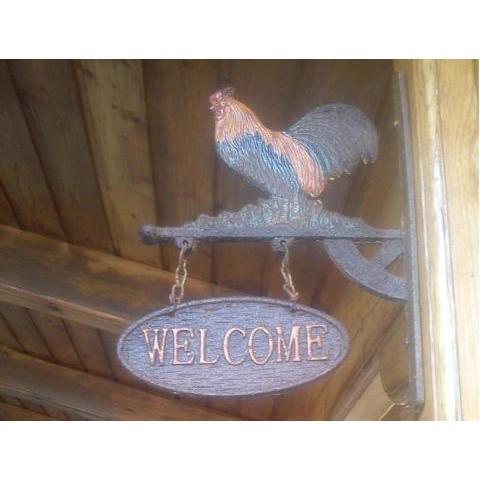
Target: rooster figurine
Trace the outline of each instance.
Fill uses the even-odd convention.
[[[286,198],[292,197],[302,192],[315,200],[324,190],[327,179],[333,179],[345,173],[350,173],[361,160],[365,163],[375,161],[378,147],[378,141],[375,127],[366,115],[355,107],[343,104],[332,104],[319,107],[307,114],[285,132],[273,131],[263,125],[252,110],[233,97],[234,89],[229,86],[211,95],[210,100],[215,119],[215,140],[218,154],[226,164],[269,195]]]

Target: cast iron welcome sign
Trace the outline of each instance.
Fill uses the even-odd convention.
[[[378,149],[376,128],[364,113],[352,106],[340,104],[326,105],[313,110],[284,132],[271,131],[261,123],[252,110],[234,98],[232,88],[226,88],[212,95],[210,99],[215,118],[215,138],[218,154],[226,164],[264,192],[269,197],[235,212],[223,212],[214,217],[202,215],[194,221],[179,227],[160,227],[145,225],[140,232],[141,239],[149,245],[173,240],[180,251],[178,265],[170,296],[171,305],[143,317],[125,331],[118,342],[118,355],[123,365],[137,377],[160,388],[187,395],[214,397],[232,397],[281,392],[315,380],[330,372],[341,363],[348,353],[348,338],[345,329],[337,320],[322,312],[299,304],[289,264],[289,248],[297,241],[319,242],[333,261],[349,278],[370,291],[391,300],[413,303],[406,279],[388,272],[389,265],[405,253],[413,238],[400,230],[376,229],[358,218],[351,218],[326,210],[319,198],[328,180],[352,171],[359,162],[374,162]],[[248,241],[269,242],[280,259],[280,271],[289,301],[250,297],[218,298],[182,303],[187,275],[187,260],[198,242]],[[366,258],[360,253],[357,243],[380,243],[379,252],[372,258]],[[409,255],[412,265],[415,256]]]
[[[125,367],[138,377],[150,383],[178,393],[209,396],[242,396],[283,391],[311,381],[336,367],[344,358],[348,350],[348,339],[344,328],[338,321],[319,311],[299,305],[292,307],[292,303],[262,298],[225,298],[190,302],[179,305],[174,316],[167,309],[147,315],[129,328],[122,336],[120,343],[120,357]]]

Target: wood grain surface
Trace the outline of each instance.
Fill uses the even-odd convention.
[[[95,250],[76,246],[9,227],[0,226],[0,255],[2,266],[0,274],[0,299],[19,304],[57,316],[116,333],[120,333],[130,323],[145,314],[161,307],[168,303],[168,295],[174,280],[173,275],[160,269],[124,259]],[[199,298],[224,294],[233,292],[198,280],[190,279],[187,284],[189,298]]]
[[[478,62],[473,60],[446,61],[442,60],[428,60],[408,61],[395,61],[395,67],[405,74],[408,85],[413,146],[417,216],[419,235],[418,244],[421,304],[426,397],[422,419],[480,419],[480,319],[478,313]]]
[[[23,398],[46,402],[57,408],[78,413],[89,419],[118,420],[233,420],[235,417],[205,409],[176,400],[166,399],[133,389],[112,381],[36,359],[0,346],[0,391]]]

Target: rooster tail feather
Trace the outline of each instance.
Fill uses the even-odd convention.
[[[355,107],[343,104],[331,104],[319,107],[304,116],[284,133],[296,140],[306,148],[319,165],[324,176],[328,178],[334,178],[346,173],[351,173],[355,166],[361,161],[366,163],[376,161],[378,149],[378,138],[375,126],[363,112]]]

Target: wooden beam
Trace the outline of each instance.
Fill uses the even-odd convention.
[[[148,312],[166,305],[169,291],[174,279],[173,275],[160,269],[120,258],[109,254],[59,241],[5,226],[0,226],[0,300],[20,305],[115,333],[121,332],[128,324]],[[200,298],[208,296],[230,295],[234,292],[198,280],[188,279],[186,285],[187,299]]]
[[[480,419],[480,331],[478,289],[479,278],[478,249],[478,62],[473,60],[395,60],[395,68],[405,74],[408,90],[416,198],[421,315],[423,343],[425,394],[425,406],[421,418],[427,420]]]
[[[55,419],[46,415],[34,412],[18,406],[11,405],[1,402],[0,403],[0,420],[5,421],[51,421]]]
[[[33,358],[0,345],[0,390],[17,397],[50,404],[61,409],[79,414],[89,419],[120,420],[232,420],[236,417],[203,408],[177,400],[167,399],[131,388],[109,380]]]

